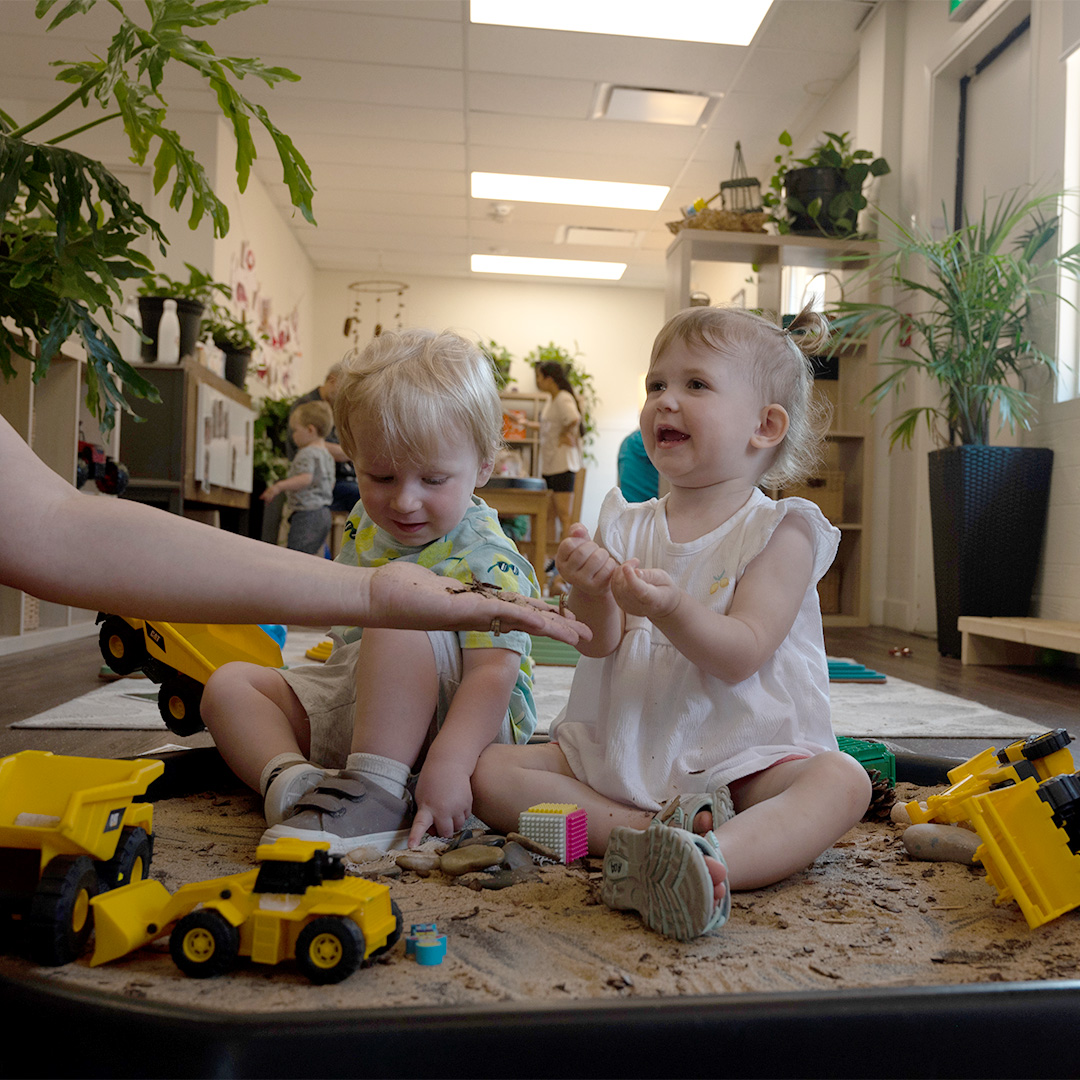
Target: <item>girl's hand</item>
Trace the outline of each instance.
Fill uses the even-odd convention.
[[[440,837],[451,837],[464,826],[472,807],[472,794],[469,776],[454,763],[442,764],[430,758],[421,771],[416,788],[417,809],[408,840],[408,846],[415,849],[430,830]]]
[[[278,484],[276,482],[267,488],[266,488],[260,496],[261,501],[269,503],[276,497],[279,492]]]
[[[619,566],[613,574],[611,580],[611,590],[617,605],[631,615],[655,620],[671,615],[679,605],[682,593],[666,572],[658,569],[640,569],[637,559],[631,559]]]
[[[568,535],[559,545],[556,556],[556,567],[559,574],[573,589],[592,596],[603,596],[609,589],[612,575],[619,566],[607,550],[590,538],[587,528],[580,523],[575,523],[571,528]]]

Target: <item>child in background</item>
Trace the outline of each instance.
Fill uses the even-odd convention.
[[[630,505],[616,488],[604,499],[595,540],[578,524],[557,550],[558,571],[571,585],[574,611],[594,632],[577,667],[567,707],[552,729],[549,745],[488,748],[474,774],[475,812],[494,829],[514,828],[520,811],[540,801],[574,803],[587,810],[590,851],[605,854],[601,897],[611,907],[636,910],[654,930],[686,940],[724,923],[732,890],[762,887],[803,869],[858,821],[869,803],[870,783],[862,765],[839,750],[831,727],[827,662],[816,585],[835,557],[840,534],[813,503],[797,498],[771,500],[760,487],[785,486],[808,474],[819,454],[824,418],[815,415],[808,359],[828,334],[823,317],[805,309],[786,331],[741,309],[691,308],[672,317],[654,341],[640,426],[646,450],[671,490],[657,502]]]
[[[536,725],[529,635],[504,631],[495,618],[488,634],[349,628],[336,635],[336,646],[327,664],[282,671],[235,662],[222,667],[207,681],[202,714],[224,759],[242,780],[263,794],[268,826],[264,843],[284,835],[330,842],[332,854],[367,845],[386,850],[407,840],[414,847],[431,828],[446,837],[462,827],[472,808],[470,778],[482,750],[493,741],[526,742]],[[488,360],[475,345],[453,333],[409,330],[377,336],[362,352],[347,354],[335,403],[336,426],[344,448],[355,463],[361,499],[348,519],[339,562],[373,568],[394,560],[415,562],[460,583],[484,583],[529,597],[540,596],[535,572],[501,530],[496,514],[472,492],[489,478],[501,440],[502,408]]]
[[[281,492],[287,492],[287,506],[290,513],[287,547],[310,554],[321,554],[332,525],[331,504],[335,480],[335,462],[327,448],[325,439],[334,426],[332,409],[324,402],[311,401],[298,405],[289,416],[290,435],[298,448],[286,478],[269,486],[261,495],[262,501],[269,503]]]

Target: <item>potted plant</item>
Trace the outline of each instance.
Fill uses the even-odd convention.
[[[1027,383],[1032,374],[1054,375],[1055,359],[1040,347],[1029,327],[1035,307],[1059,299],[1058,274],[1080,275],[1080,245],[1059,254],[1050,254],[1058,231],[1058,194],[1033,195],[1024,188],[984,202],[979,221],[967,221],[941,238],[891,221],[895,234],[888,252],[873,260],[865,273],[897,291],[887,302],[840,302],[832,312],[839,335],[880,333],[883,354],[890,344],[898,351],[878,361],[892,370],[867,396],[874,407],[905,386],[908,375],[926,375],[938,393],[937,401],[904,409],[891,423],[890,445],[909,447],[921,421],[942,446],[929,454],[931,508],[939,652],[959,657],[961,636],[956,625],[958,615],[1027,616],[1044,534],[1052,455],[1048,448],[989,446],[992,426],[1029,429],[1037,414],[1036,400]]]
[[[120,20],[105,55],[75,62],[59,61],[57,79],[72,86],[70,93],[35,119],[19,119],[0,109],[0,312],[0,373],[13,377],[12,354],[29,360],[36,380],[44,376],[53,357],[72,334],[78,334],[87,352],[87,404],[108,431],[119,408],[131,411],[124,394],[156,400],[156,389],[122,358],[112,337],[123,301],[122,280],[147,276],[154,264],[140,249],[148,239],[164,255],[168,242],[160,226],[131,196],[127,188],[99,162],[63,147],[61,143],[100,124],[121,121],[131,144],[131,160],[141,167],[152,154],[155,191],[160,191],[172,177],[170,205],[179,211],[190,195],[189,225],[194,228],[208,215],[219,238],[229,231],[228,209],[215,195],[201,163],[167,124],[167,106],[161,95],[162,70],[173,59],[206,80],[223,114],[230,120],[237,144],[236,171],[239,190],[244,192],[255,156],[252,119],[263,125],[274,141],[293,204],[312,222],[310,169],[287,136],[272,123],[266,110],[239,93],[234,82],[249,75],[271,86],[299,76],[255,59],[217,55],[206,38],[208,28],[261,0],[157,0],[144,6],[148,22],[135,23],[119,0],[99,6]],[[65,131],[55,124],[41,143],[28,138],[75,105],[89,106],[92,100],[102,113]],[[37,0],[38,18],[57,8],[49,30],[94,7],[94,0],[57,4],[57,0]]]
[[[199,338],[203,313],[212,302],[212,296],[216,292],[231,298],[231,290],[227,285],[213,281],[210,275],[185,262],[189,275],[188,283],[183,282],[162,273],[150,274],[143,278],[137,296],[144,337],[141,354],[144,361],[153,362],[157,355],[157,334],[165,300],[171,298],[176,301],[180,328],[180,357],[192,356]]]
[[[512,383],[516,381],[510,375],[513,356],[506,347],[493,340],[479,342],[480,349],[487,357],[492,366],[493,372],[498,390],[502,392]]]
[[[849,239],[858,235],[858,214],[868,205],[862,190],[868,179],[888,174],[891,170],[886,160],[870,151],[853,149],[848,133],[825,132],[825,141],[817,145],[806,158],[793,158],[791,134],[784,130],[778,140],[788,150],[775,155],[776,169],[762,203],[771,210],[770,217],[781,234],[795,233]]]
[[[243,390],[252,353],[259,347],[260,339],[256,337],[242,316],[238,318],[228,309],[215,304],[212,308],[211,318],[203,323],[203,330],[210,334],[214,344],[225,353],[225,378]],[[266,340],[265,335],[261,335],[261,340]]]

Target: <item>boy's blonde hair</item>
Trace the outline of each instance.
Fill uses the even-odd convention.
[[[649,365],[675,343],[683,343],[687,348],[708,351],[728,360],[743,362],[748,365],[751,383],[764,394],[768,402],[782,405],[789,417],[789,429],[769,467],[757,482],[764,487],[782,487],[798,483],[810,476],[819,465],[830,413],[826,402],[813,396],[813,375],[810,357],[825,347],[830,333],[826,318],[807,305],[785,329],[766,318],[740,308],[696,307],[680,311],[664,325],[654,342]]]
[[[409,330],[387,331],[372,339],[363,350],[352,350],[344,356],[333,410],[340,443],[350,458],[355,458],[361,436],[376,429],[394,463],[417,463],[429,459],[445,439],[448,426],[455,425],[470,437],[481,463],[491,462],[502,443],[502,407],[490,362],[477,345],[453,331]]]
[[[334,424],[333,411],[328,403],[320,400],[304,402],[298,405],[291,411],[290,419],[303,427],[313,426],[320,437],[324,438],[333,430]]]

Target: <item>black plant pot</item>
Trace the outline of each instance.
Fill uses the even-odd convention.
[[[939,654],[959,658],[962,638],[956,622],[960,615],[1027,617],[1042,550],[1054,451],[1042,448],[978,446],[968,445],[930,452],[929,474]]]
[[[785,197],[794,197],[805,209],[816,199],[821,199],[821,208],[816,220],[805,213],[794,213],[789,209],[791,231],[796,234],[831,235],[835,232],[828,216],[828,208],[833,198],[844,190],[843,176],[840,170],[830,167],[806,167],[787,171],[783,181]]]
[[[193,356],[198,338],[204,306],[200,302],[184,298],[176,298],[177,312],[180,325],[180,358]],[[143,333],[151,339],[149,343],[144,342],[141,347],[141,355],[144,362],[155,362],[157,358],[157,339],[159,323],[164,309],[165,297],[147,296],[139,296],[138,303]]]
[[[225,376],[228,381],[240,389],[244,389],[251,356],[251,350],[237,350],[225,349]]]

